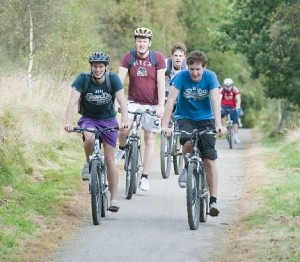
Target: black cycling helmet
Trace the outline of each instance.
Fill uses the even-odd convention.
[[[110,61],[110,58],[106,53],[102,52],[94,52],[96,53],[92,53],[89,58],[89,63],[91,64],[95,62],[104,63],[106,65],[108,65]]]

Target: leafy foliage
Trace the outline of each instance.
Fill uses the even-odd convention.
[[[219,39],[219,47],[223,50],[233,49],[237,52],[244,54],[247,58],[248,63],[252,66],[252,77],[256,78],[263,76],[261,79],[265,87],[265,92],[267,97],[274,98],[286,99],[295,104],[300,105],[300,84],[298,72],[300,65],[300,56],[298,51],[300,47],[299,32],[300,34],[300,23],[298,18],[300,14],[300,1],[291,0],[257,1],[235,1],[230,12],[227,17],[228,20],[224,23],[220,30]]]

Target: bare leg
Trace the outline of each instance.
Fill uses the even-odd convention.
[[[155,145],[155,134],[149,131],[144,131],[144,145],[145,143],[143,162],[143,174],[149,174],[150,168],[151,170],[152,160],[154,155]]]
[[[94,134],[88,132],[84,132],[85,141],[84,142],[84,147],[86,158],[86,162],[89,163],[89,156],[92,155],[93,151],[94,142],[95,136]]]
[[[187,164],[185,156],[187,153],[192,153],[192,142],[190,141],[186,141],[182,148],[182,152],[184,159],[184,163],[185,165],[184,166],[188,165]]]
[[[129,127],[121,131],[119,131],[118,141],[119,145],[120,146],[125,146],[127,137],[128,137],[129,133],[131,129],[132,124],[131,122],[130,126],[127,126]]]
[[[111,200],[117,200],[118,179],[118,175],[117,168],[115,164],[115,157],[114,159],[115,152],[115,148],[108,144],[104,141],[103,143],[104,149],[104,153],[105,161],[107,169],[107,178],[111,195]]]
[[[238,132],[238,127],[239,129],[238,124],[233,124],[234,135],[235,133],[237,136]]]
[[[206,168],[207,176],[207,180],[211,197],[216,197],[217,199],[218,187],[218,175],[217,166],[215,160],[205,159],[204,158],[204,163]]]

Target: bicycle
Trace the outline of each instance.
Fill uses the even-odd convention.
[[[226,135],[226,139],[229,145],[229,148],[232,149],[233,147],[233,121],[231,120],[230,113],[230,109],[225,109],[226,114],[227,116],[226,125],[227,131]]]
[[[139,129],[141,124],[141,120],[144,114],[148,114],[154,116],[156,113],[156,111],[147,110],[145,111],[128,111],[128,113],[133,114],[133,122],[131,130],[129,135],[126,141],[124,170],[126,171],[125,196],[129,201],[132,197],[132,195],[136,193],[138,185],[140,174],[140,170],[142,166],[141,140]]]
[[[173,129],[173,132],[171,136],[167,137],[165,136],[163,132],[161,132],[160,155],[160,159],[161,173],[163,178],[166,179],[170,176],[171,168],[171,163],[173,159],[173,166],[175,175],[179,175],[183,168],[183,164],[182,147],[179,142],[180,134],[178,131],[177,123],[176,122],[172,115],[169,125],[169,127]]]
[[[95,139],[93,152],[90,157],[89,166],[90,173],[89,184],[89,189],[91,196],[91,204],[92,216],[94,225],[99,225],[101,221],[101,218],[106,216],[106,212],[108,209],[108,198],[107,194],[108,190],[108,187],[106,183],[106,165],[104,159],[104,155],[101,149],[101,137],[102,133],[107,132],[114,132],[120,129],[117,127],[109,127],[101,129],[94,129],[75,127],[74,132],[81,133],[85,131],[90,132],[95,134]]]
[[[191,230],[196,230],[198,227],[200,222],[206,222],[209,211],[209,190],[207,182],[206,174],[206,170],[202,159],[200,155],[198,146],[198,142],[202,143],[201,137],[204,135],[214,135],[216,134],[215,130],[206,129],[200,132],[199,130],[195,129],[192,133],[181,131],[191,136],[192,144],[192,154],[187,153],[185,157],[186,157],[188,164],[188,168],[186,190],[186,199],[188,219],[189,226]]]

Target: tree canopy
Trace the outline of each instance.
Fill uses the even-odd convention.
[[[231,5],[226,17],[226,22],[220,27],[218,45],[223,51],[230,50],[244,54],[252,68],[252,78],[261,78],[266,96],[270,98],[286,99],[292,103],[300,106],[300,80],[299,76],[300,62],[300,37],[300,22],[299,18],[300,12],[300,2],[296,0],[283,0],[263,1],[259,0],[245,1],[237,0]]]

